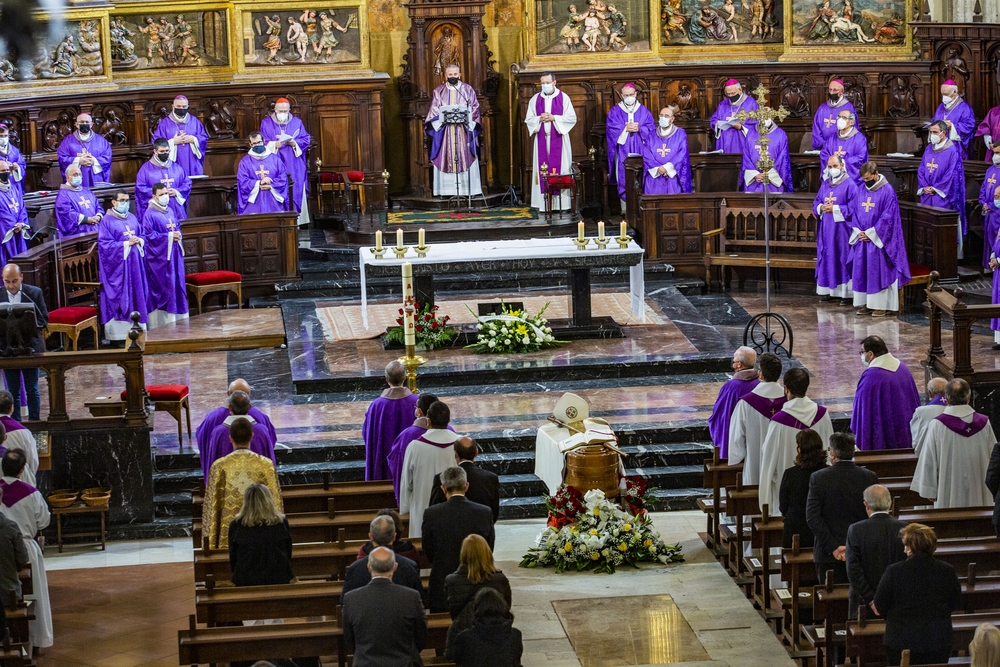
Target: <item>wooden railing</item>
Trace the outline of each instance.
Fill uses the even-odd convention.
[[[971,338],[972,327],[977,320],[988,320],[992,318],[1000,318],[1000,304],[971,305],[964,303],[965,292],[961,287],[949,292],[938,285],[939,276],[936,272],[931,272],[931,284],[926,291],[930,308],[929,346],[926,366],[931,373],[942,376],[947,379],[962,378],[971,384],[1000,381],[1000,370],[976,371],[972,364]],[[952,338],[951,365],[942,346],[942,316],[948,316],[952,322]]]

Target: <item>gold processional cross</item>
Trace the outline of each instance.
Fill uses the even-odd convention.
[[[776,110],[767,106],[768,89],[761,84],[751,93],[757,98],[759,106],[757,110],[750,112],[742,109],[733,117],[741,123],[745,123],[748,119],[757,121],[759,127],[763,127],[767,120],[776,120],[781,122],[791,114],[783,105]],[[755,143],[759,151],[759,155],[756,164],[759,172],[766,175],[774,167],[774,162],[767,148],[771,141],[766,134],[759,133],[759,137]]]

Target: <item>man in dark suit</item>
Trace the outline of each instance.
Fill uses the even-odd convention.
[[[470,485],[464,467],[455,466],[446,469],[441,475],[442,488],[448,500],[444,503],[428,507],[423,516],[422,525],[423,550],[432,563],[428,589],[429,595],[429,605],[431,613],[448,611],[447,602],[444,586],[446,576],[458,570],[462,542],[468,535],[475,534],[482,536],[493,550],[495,538],[491,509],[467,499],[465,493]]]
[[[864,490],[877,482],[877,474],[854,463],[855,442],[854,435],[847,433],[834,433],[829,440],[831,466],[813,473],[810,479],[806,508],[806,521],[814,536],[814,560],[819,581],[825,581],[825,570],[833,570],[835,583],[848,583],[846,564],[846,544],[847,532],[850,525],[867,518],[863,499]]]
[[[484,470],[476,465],[474,461],[479,452],[477,442],[472,438],[464,435],[454,445],[456,463],[466,471],[469,486],[465,495],[468,500],[491,508],[494,523],[499,519],[499,479],[497,474]],[[430,501],[430,506],[446,502],[446,497],[441,487],[440,474],[436,474],[434,478]]]
[[[13,304],[32,303],[34,307],[37,330],[37,334],[30,346],[35,353],[46,352],[42,331],[48,323],[48,313],[43,293],[39,288],[23,283],[21,270],[17,265],[10,263],[3,267],[2,274],[5,290],[0,301]],[[4,370],[5,377],[8,389],[14,397],[14,419],[21,421],[20,391],[22,374],[24,379],[28,405],[29,420],[40,420],[40,398],[38,385],[39,371],[38,367],[13,370]]]
[[[1000,441],[994,446],[988,466],[985,483],[995,498],[995,504],[992,522],[994,526],[997,537],[1000,538]]]
[[[892,517],[889,513],[892,501],[890,493],[885,487],[877,484],[869,487],[864,491],[864,505],[869,518],[851,525],[848,530],[846,540],[846,564],[848,578],[850,582],[849,609],[850,619],[856,619],[859,605],[871,606],[880,580],[887,567],[906,558],[899,531],[907,524]]]
[[[344,640],[348,650],[354,654],[353,667],[418,667],[422,665],[420,653],[426,643],[427,625],[419,593],[408,588],[394,584],[391,579],[397,565],[393,551],[383,546],[372,550],[366,562],[372,578],[367,585],[344,595],[342,612]]]
[[[391,579],[394,584],[410,588],[423,595],[423,588],[418,564],[410,559],[396,554],[395,558],[397,566]],[[396,537],[395,524],[392,517],[387,515],[379,515],[371,522],[369,538],[375,548],[384,547],[391,549]],[[368,584],[372,577],[365,558],[354,562],[347,568],[342,591],[342,597],[351,591],[362,587]]]

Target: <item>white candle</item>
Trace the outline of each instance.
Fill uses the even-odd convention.
[[[412,304],[413,300],[412,266],[409,262],[405,262],[402,267],[403,294],[404,302],[404,345],[415,345],[415,332],[413,311],[407,308],[407,304]]]
[[[403,233],[402,229],[397,229],[396,236],[396,244],[397,248],[402,249],[403,247]]]
[[[382,250],[382,233],[379,229],[375,233],[375,246],[376,250]]]
[[[578,240],[583,241],[585,237],[585,226],[583,221],[578,223]]]
[[[418,247],[425,248],[425,231],[422,227],[418,231]]]
[[[627,235],[627,225],[625,221],[623,221],[620,225],[620,237],[624,239]]]
[[[598,238],[603,240],[605,237],[605,223],[602,221],[598,221]]]

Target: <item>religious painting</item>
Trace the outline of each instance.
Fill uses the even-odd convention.
[[[813,53],[845,53],[878,57],[897,55],[904,57],[912,54],[912,35],[909,25],[913,3],[908,0],[786,0],[791,12],[791,23],[786,43],[792,56],[799,47],[810,47]]]
[[[372,31],[379,32],[403,31],[405,13],[403,4],[398,0],[370,0],[368,4],[369,12],[369,23]]]
[[[228,33],[228,13],[224,8],[205,11],[183,11],[173,6],[169,12],[163,11],[163,4],[156,3],[138,12],[130,7],[128,13],[113,11],[110,17],[110,30],[112,67],[115,72],[130,72],[184,68],[229,67],[231,60]]]
[[[703,46],[730,47],[734,45],[761,44],[782,44],[784,40],[784,11],[783,0],[661,0],[662,46]]]
[[[654,61],[661,40],[652,38],[659,0],[527,0],[529,58],[533,61],[546,61],[550,63],[605,63],[619,65],[625,53],[629,65],[642,64],[644,60]]]
[[[361,35],[359,15],[361,8],[356,6],[334,9],[319,7],[305,7],[292,11],[243,12],[244,34],[244,61],[247,66],[317,65],[361,62]]]

